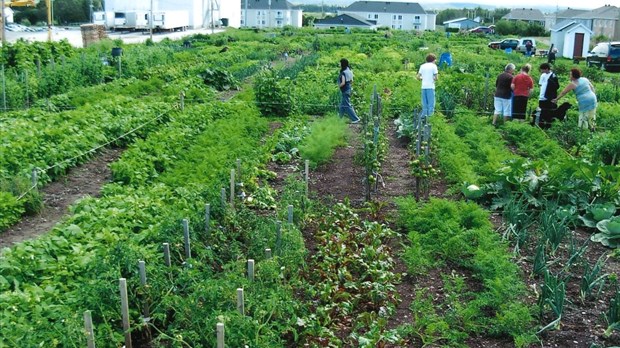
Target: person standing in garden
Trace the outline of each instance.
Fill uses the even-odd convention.
[[[541,72],[539,80],[540,89],[539,100],[539,110],[536,112],[540,115],[536,117],[540,119],[552,119],[548,115],[554,113],[557,108],[556,104],[552,103],[552,99],[557,98],[557,91],[559,88],[559,83],[557,75],[552,72],[550,63],[542,63],[539,68]]]
[[[557,97],[551,100],[555,105],[563,97],[571,91],[574,91],[578,103],[579,113],[578,128],[588,128],[592,131],[594,131],[595,127],[597,99],[593,85],[587,78],[583,77],[581,70],[577,68],[570,69],[570,78],[571,82],[567,85]]]
[[[342,117],[345,112],[349,116],[352,124],[358,123],[360,119],[358,118],[352,105],[351,104],[350,99],[352,90],[353,74],[352,70],[350,68],[349,63],[347,59],[344,58],[340,60],[341,69],[338,81],[342,96],[340,105],[339,110],[340,117]]]
[[[503,72],[496,78],[496,90],[494,96],[494,112],[492,124],[497,127],[497,119],[499,115],[503,115],[504,121],[508,121],[512,115],[512,91],[511,86],[513,79],[513,74],[516,66],[512,63],[508,63],[505,67]]]
[[[531,64],[525,64],[521,69],[519,74],[515,75],[512,81],[511,88],[514,95],[512,105],[512,118],[518,121],[525,121],[528,99],[533,91],[533,79],[528,75],[531,69]]]
[[[434,113],[435,103],[435,82],[438,77],[438,69],[435,63],[437,57],[433,54],[428,54],[426,58],[426,62],[420,66],[417,76],[418,79],[422,81],[422,91],[421,95],[422,103],[422,117],[426,117],[430,116]]]

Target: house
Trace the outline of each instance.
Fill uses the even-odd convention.
[[[403,2],[361,1],[356,1],[344,9],[338,11],[338,15],[346,14],[356,16],[375,23],[377,27],[388,27],[393,29],[412,30],[435,30],[435,24],[436,14],[431,12],[425,11],[419,3]]]
[[[294,8],[292,4],[286,0],[243,0],[241,7],[241,24],[243,27],[266,28],[280,28],[285,26],[302,27],[302,10]]]
[[[556,24],[566,20],[571,20],[575,17],[584,13],[588,12],[588,10],[574,9],[570,8],[553,13],[547,14],[545,16],[545,30],[551,30]]]
[[[610,5],[605,5],[605,6],[577,15],[572,19],[583,24],[592,31],[594,36],[603,35],[612,40],[620,40],[620,8]]]
[[[528,8],[530,9],[523,8],[518,9],[514,9],[510,12],[502,17],[502,19],[510,21],[522,21],[526,22],[530,24],[538,24],[544,27],[545,23],[545,17],[541,11],[537,9]]]
[[[444,27],[447,28],[456,28],[460,30],[465,30],[473,28],[480,26],[480,22],[464,17],[462,18],[458,18],[443,22]]]
[[[158,12],[172,11],[179,12],[183,11],[187,12],[189,19],[188,27],[193,28],[203,28],[216,27],[225,24],[232,27],[239,27],[241,18],[240,13],[241,0],[179,0],[175,1],[157,0],[105,0],[104,13],[109,14],[111,23],[105,20],[109,26],[114,26],[114,21],[115,13],[129,13],[127,12],[147,13],[151,11]]]
[[[351,28],[363,28],[372,30],[376,30],[377,27],[375,21],[368,21],[363,18],[359,17],[355,15],[344,14],[334,17],[322,19],[319,19],[314,22],[314,27],[319,28],[334,28],[338,27]]]
[[[574,20],[564,20],[552,28],[550,41],[558,51],[556,57],[564,57],[572,59],[576,57],[585,57],[589,50],[590,40],[593,32],[582,23]]]

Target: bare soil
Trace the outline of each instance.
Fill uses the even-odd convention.
[[[43,207],[40,213],[36,215],[23,217],[21,221],[6,231],[0,234],[0,249],[11,246],[12,244],[35,238],[51,230],[68,212],[68,207],[86,196],[98,196],[103,185],[111,180],[109,164],[117,159],[123,150],[115,148],[106,148],[90,161],[84,164],[71,169],[66,175],[40,189],[43,199]]]

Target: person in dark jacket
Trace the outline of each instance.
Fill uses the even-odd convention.
[[[515,65],[512,63],[508,63],[505,67],[503,72],[496,78],[496,90],[494,96],[494,113],[492,123],[493,125],[497,125],[497,119],[499,115],[503,115],[505,121],[509,120],[512,115],[512,91],[511,86],[513,78],[513,73],[515,69]]]
[[[553,114],[557,108],[557,105],[551,101],[556,98],[558,94],[559,82],[557,75],[551,70],[551,65],[548,63],[542,63],[540,66],[541,75],[539,79],[540,92],[539,97],[539,119],[545,119],[550,118],[544,114],[549,113]]]

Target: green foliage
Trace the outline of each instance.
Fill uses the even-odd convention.
[[[214,88],[219,91],[234,89],[238,89],[238,83],[235,79],[229,72],[224,69],[218,68],[211,69],[207,69],[203,72],[200,75],[206,85]]]
[[[17,198],[10,193],[0,191],[0,231],[2,231],[15,223],[20,220],[21,216],[25,211],[23,206],[17,199]]]
[[[324,118],[318,119],[311,125],[309,134],[303,140],[299,148],[302,159],[309,160],[312,168],[316,168],[319,165],[325,163],[330,160],[337,147],[345,145],[348,134],[348,128],[345,122],[333,114]]]
[[[510,335],[516,341],[532,335],[529,331],[532,319],[528,307],[522,304],[521,299],[525,293],[525,286],[518,276],[518,270],[488,221],[488,214],[476,205],[471,203],[431,199],[427,204],[414,203],[412,199],[402,199],[397,202],[399,209],[399,221],[409,232],[409,245],[405,251],[406,258],[410,272],[417,274],[427,274],[428,270],[418,266],[435,267],[449,264],[451,268],[456,267],[473,272],[472,279],[466,283],[458,275],[458,271],[444,277],[444,287],[447,294],[444,301],[439,304],[433,303],[433,307],[446,309],[443,316],[434,315],[436,310],[426,313],[413,310],[416,316],[425,316],[423,320],[416,320],[419,326],[415,331],[419,333],[425,332],[423,340],[427,342],[449,338],[456,341],[449,345],[464,344],[467,337],[485,332],[494,335]],[[470,282],[475,279],[481,282],[482,290],[474,290]],[[515,311],[522,315],[518,320],[514,315]]]
[[[254,83],[254,87],[256,102],[258,108],[263,116],[271,116],[284,117],[290,115],[293,110],[292,98],[290,93],[291,85],[291,81],[287,79],[280,79],[278,73],[274,70],[267,70],[256,76]]]

